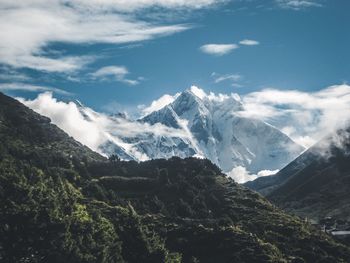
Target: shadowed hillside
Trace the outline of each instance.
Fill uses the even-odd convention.
[[[350,220],[350,197],[349,193],[350,185],[350,129],[342,129],[321,141],[277,174],[275,178],[284,178],[284,182],[267,196],[267,197],[283,208],[304,217],[310,217],[317,220],[329,216],[341,219]]]

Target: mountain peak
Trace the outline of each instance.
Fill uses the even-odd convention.
[[[202,100],[207,97],[207,95],[204,90],[199,88],[196,86],[192,85],[190,88],[185,91],[185,92],[189,92],[197,97]]]

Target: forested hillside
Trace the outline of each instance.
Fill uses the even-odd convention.
[[[240,186],[228,178],[208,160],[173,158],[169,160],[155,160],[142,163],[120,161],[113,157],[108,160],[78,143],[52,124],[50,120],[35,113],[13,99],[0,93],[0,262],[7,262],[346,262],[350,257],[350,249],[342,245],[295,217],[288,215],[275,207],[258,194]]]

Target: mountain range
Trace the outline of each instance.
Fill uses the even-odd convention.
[[[241,183],[249,179],[239,173],[241,167],[248,174],[256,176],[262,171],[270,174],[282,168],[297,157],[305,149],[275,127],[263,121],[244,116],[244,106],[238,95],[208,94],[193,85],[191,88],[179,94],[160,108],[152,110],[147,115],[133,121],[122,114],[107,115],[97,112],[78,103],[75,104],[81,117],[90,125],[97,127],[100,139],[96,144],[88,146],[106,156],[115,154],[124,160],[142,161],[160,158],[170,158],[174,156],[183,158],[192,156],[209,159],[238,182]],[[70,134],[77,140],[84,144],[83,135],[76,136],[72,130],[80,128],[62,124],[62,117],[57,117],[59,114],[46,111],[42,107],[38,108],[32,107],[40,113],[52,118],[53,122]]]
[[[350,249],[296,217],[286,214],[258,194],[236,183],[224,175],[216,165],[205,159],[191,158],[181,159],[177,157],[143,162],[121,161],[116,158],[107,159],[84,146],[51,123],[49,118],[41,116],[15,100],[0,93],[0,262],[195,262],[346,262],[350,257]]]

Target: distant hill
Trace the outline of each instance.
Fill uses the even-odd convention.
[[[258,178],[256,180],[245,183],[245,186],[262,194],[285,210],[292,212],[300,216],[312,218],[316,220],[329,216],[333,216],[340,219],[350,219],[350,197],[349,193],[350,187],[350,128],[346,129],[341,129],[325,138],[313,146],[275,175]]]
[[[282,208],[288,211],[291,211],[301,216],[317,219],[328,216],[332,216],[337,218],[350,220],[350,128],[346,129],[342,129],[322,140],[270,179],[264,180],[260,180],[254,183],[263,194],[268,189],[274,189],[268,192],[267,197]],[[261,182],[265,182],[264,186]]]
[[[156,160],[140,163],[134,161],[124,162],[116,158],[107,159],[93,152],[75,141],[43,117],[11,98],[0,93],[0,262],[7,262],[346,262],[350,257],[350,249],[308,225],[296,217],[288,215],[275,207],[258,194],[238,185],[221,173],[218,167],[207,160],[172,158],[168,160]]]

